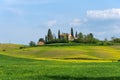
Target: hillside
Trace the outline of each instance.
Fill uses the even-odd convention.
[[[0,51],[7,50],[13,50],[21,48],[19,47],[23,45],[15,44],[0,44]]]
[[[65,47],[59,46],[48,46],[34,47],[21,49],[19,48],[23,45],[6,44],[4,44],[1,46],[0,55],[0,79],[3,80],[102,80],[100,79],[107,80],[119,80],[120,78],[120,66],[119,68],[120,63],[115,61],[120,59],[120,54],[119,56],[120,50],[120,46],[63,46]],[[5,49],[5,51],[1,50],[4,49]],[[86,62],[88,63],[83,63]]]
[[[16,57],[26,58],[37,59],[53,59],[68,60],[110,60],[114,61],[115,59],[115,61],[120,59],[120,46],[63,46],[65,47],[61,46],[49,46],[33,47],[29,48],[19,49],[20,45],[5,45],[3,46],[2,44],[0,54]],[[2,51],[2,49],[4,49],[5,47],[6,51]]]
[[[65,62],[59,61],[61,62],[56,61],[46,60],[35,60],[20,58],[14,57],[3,55],[0,54],[0,79],[3,80],[102,80],[100,79],[107,80],[119,80],[120,78],[120,66],[119,68],[120,63],[119,62],[115,62],[109,63],[111,62],[101,63],[83,63]]]

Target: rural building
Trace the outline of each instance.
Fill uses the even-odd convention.
[[[60,36],[61,39],[68,39],[69,41],[73,41],[74,39],[71,34],[66,33],[62,33]]]
[[[69,41],[73,41],[74,39],[72,35],[70,34],[68,34],[68,39]]]
[[[46,44],[42,41],[40,41],[40,43],[39,41],[37,45],[39,45],[40,46]]]

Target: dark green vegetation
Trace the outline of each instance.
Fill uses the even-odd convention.
[[[104,80],[119,80],[120,78],[120,66],[119,68],[120,62],[116,62],[120,60],[120,46],[56,46],[48,46],[34,47],[20,48],[21,46],[22,45],[3,44],[1,44],[0,47],[0,80],[99,80],[103,79]]]
[[[47,44],[56,43],[72,43],[70,42],[75,43],[90,43],[94,44],[98,42],[99,40],[95,38],[94,37],[92,33],[90,33],[86,35],[85,35],[82,33],[80,32],[78,35],[77,30],[74,36],[74,31],[72,27],[71,30],[70,34],[68,33],[61,33],[60,29],[59,31],[58,29],[58,37],[56,37],[55,33],[54,36],[51,29],[48,29],[48,32],[46,36],[45,35],[45,40],[43,41]],[[41,38],[38,40],[42,39],[44,38]]]
[[[72,42],[72,45],[76,44],[76,43],[80,45],[82,44],[83,45],[90,45],[88,44],[93,45],[120,45],[120,38],[111,37],[111,40],[107,40],[107,38],[103,39],[105,40],[100,40],[94,37],[93,33],[85,34],[84,34],[81,32],[78,33],[77,30],[74,35],[74,31],[72,27],[69,35],[69,33],[64,33],[59,30],[58,31],[57,38],[55,34],[53,34],[51,29],[48,29],[48,32],[46,36],[45,35],[45,40],[44,38],[40,38],[38,41],[38,42],[42,42],[46,44],[50,44],[63,43],[68,43],[66,44],[71,45]],[[31,41],[29,45],[32,46],[36,46],[35,42]],[[36,44],[39,45],[41,44]]]

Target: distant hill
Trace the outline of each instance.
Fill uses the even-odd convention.
[[[0,51],[4,50],[8,50],[19,49],[21,45],[22,46],[23,45],[15,44],[0,44]]]

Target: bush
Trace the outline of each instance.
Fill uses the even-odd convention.
[[[19,49],[23,49],[29,47],[27,46],[23,46],[19,47]]]
[[[2,51],[6,51],[4,48]]]
[[[32,47],[36,46],[36,43],[32,41],[30,41],[29,46]]]

